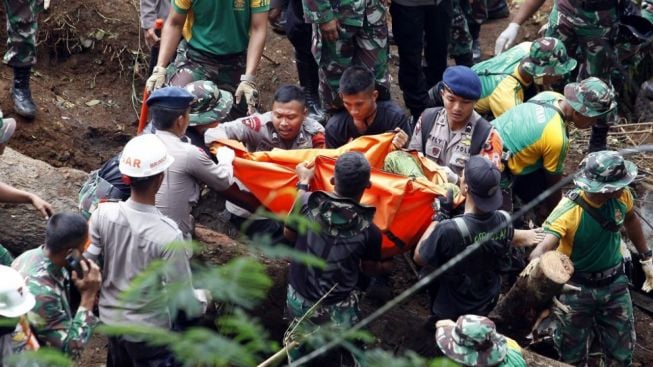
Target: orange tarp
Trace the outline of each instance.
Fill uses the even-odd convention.
[[[371,176],[372,187],[365,192],[362,202],[376,208],[374,222],[384,233],[382,251],[384,257],[389,257],[412,249],[430,223],[433,212],[432,203],[436,195],[445,195],[445,190],[437,184],[446,182],[445,174],[439,170],[438,166],[426,158],[415,156],[421,164],[427,179],[422,178],[414,179],[382,171],[383,162],[387,154],[393,150],[391,142],[394,133],[361,137],[337,149],[315,149],[287,150],[275,149],[271,151],[250,153],[245,150],[241,143],[229,140],[216,143],[232,147],[236,152],[234,163],[234,175],[271,211],[277,214],[285,215],[290,211],[295,199],[297,178],[295,172],[296,165],[301,162],[314,161],[316,169],[315,176],[311,184],[311,190],[333,191],[333,187],[330,183],[337,157],[348,151],[359,151],[365,155],[373,168]]]

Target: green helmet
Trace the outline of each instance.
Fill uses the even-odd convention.
[[[615,100],[615,93],[613,88],[598,78],[594,77],[590,77],[579,82],[567,84],[564,89],[564,95],[567,101],[574,110],[587,117],[599,117],[607,114],[616,108],[617,104]]]
[[[195,100],[191,103],[190,120],[189,126],[203,125],[221,121],[228,115],[233,103],[233,98],[231,94],[218,88],[216,84],[210,81],[205,80],[201,80],[187,84],[184,88],[189,92],[195,96]]]
[[[502,335],[497,333],[495,323],[486,317],[474,315],[464,315],[459,317],[455,325],[441,327],[437,329],[436,336],[437,345],[447,357],[458,363],[471,366],[495,366],[502,362],[506,356],[507,352],[507,339]]]
[[[637,168],[634,163],[623,159],[623,158],[618,152],[605,150],[591,153],[579,164],[580,171],[574,176],[574,182],[581,190],[592,193],[610,193],[622,189],[633,181],[637,174]]]
[[[527,72],[534,77],[539,77],[547,75],[555,76],[564,75],[572,71],[577,65],[577,61],[568,56],[566,48],[563,42],[553,37],[546,37],[536,40],[531,44],[529,56],[522,61],[522,68]]]

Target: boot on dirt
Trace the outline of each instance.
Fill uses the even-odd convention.
[[[25,118],[34,120],[36,112],[36,107],[33,101],[30,89],[29,83],[31,67],[14,67],[14,82],[11,95],[15,112]]]
[[[317,121],[322,124],[326,124],[326,112],[321,108],[318,91],[319,81],[317,66],[314,60],[301,60],[297,57],[296,61],[298,76],[300,84],[305,89],[306,101],[306,106],[308,109],[309,115],[308,117]]]
[[[474,65],[473,52],[472,54],[471,52],[466,54],[454,56],[454,58],[456,65],[461,65],[469,67],[471,67]]]
[[[589,142],[589,148],[588,153],[590,153],[605,150],[607,149],[607,138],[609,127],[605,122],[600,122],[593,126]]]

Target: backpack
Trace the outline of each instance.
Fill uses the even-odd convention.
[[[470,156],[479,154],[489,136],[492,129],[492,125],[487,120],[482,117],[480,117],[476,122],[475,126],[472,132],[472,136],[470,148]],[[421,121],[422,154],[426,155],[426,143],[428,136],[434,125],[436,116],[444,107],[433,107],[425,110],[422,116]]]

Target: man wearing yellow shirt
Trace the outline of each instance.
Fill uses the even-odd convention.
[[[472,70],[479,76],[481,83],[481,96],[474,106],[474,110],[488,119],[496,118],[511,108],[535,95],[538,90],[550,90],[552,85],[558,83],[576,67],[577,63],[575,59],[568,57],[566,48],[562,42],[555,38],[545,37],[532,42],[524,42],[501,54],[472,66]],[[441,82],[429,90],[429,103],[436,105],[443,105],[438,95],[443,87]]]
[[[562,42],[555,38],[545,37],[532,42],[524,42],[499,55],[475,65],[471,68],[479,75],[482,85],[481,98],[475,103],[475,110],[482,115],[496,118],[511,108],[527,99],[525,95],[530,92],[534,94],[535,90],[548,89],[551,85],[559,82],[576,67],[577,63],[575,59],[568,57],[566,48]]]
[[[267,26],[267,13],[269,9],[269,0],[172,0],[171,10],[163,28],[158,62],[146,84],[148,91],[162,87],[164,83],[182,87],[196,80],[208,80],[214,82],[220,88],[235,94],[235,103],[234,108],[239,110],[237,114],[232,114],[232,118],[244,116],[245,108],[240,101],[246,102],[247,114],[253,113],[258,106],[259,99],[255,76],[265,43]],[[168,66],[176,51],[174,63]]]
[[[563,173],[564,163],[569,146],[567,129],[570,124],[579,129],[587,129],[616,107],[614,90],[598,78],[591,77],[578,83],[570,83],[564,89],[564,95],[553,92],[542,92],[525,103],[515,106],[492,122],[503,141],[507,169],[504,173],[505,179],[503,185],[504,190],[511,187],[513,192],[524,202],[529,202],[546,189],[559,181]],[[558,191],[547,199],[548,214],[561,199],[561,192]]]
[[[651,254],[644,237],[640,222],[633,209],[633,196],[627,186],[637,176],[637,168],[632,162],[626,161],[615,151],[600,151],[588,155],[580,165],[581,170],[574,179],[577,189],[570,192],[563,198],[544,224],[545,238],[530,255],[534,260],[545,252],[555,249],[569,256],[574,266],[574,273],[569,283],[580,288],[578,292],[564,293],[559,297],[560,303],[552,309],[558,323],[553,337],[555,345],[563,361],[578,366],[586,357],[588,340],[593,333],[603,349],[604,366],[631,366],[635,341],[634,318],[627,278],[624,273],[623,258],[621,251],[621,226],[625,228],[626,234],[640,254],[640,260],[646,279],[642,289],[647,292],[653,288],[653,269]]]

